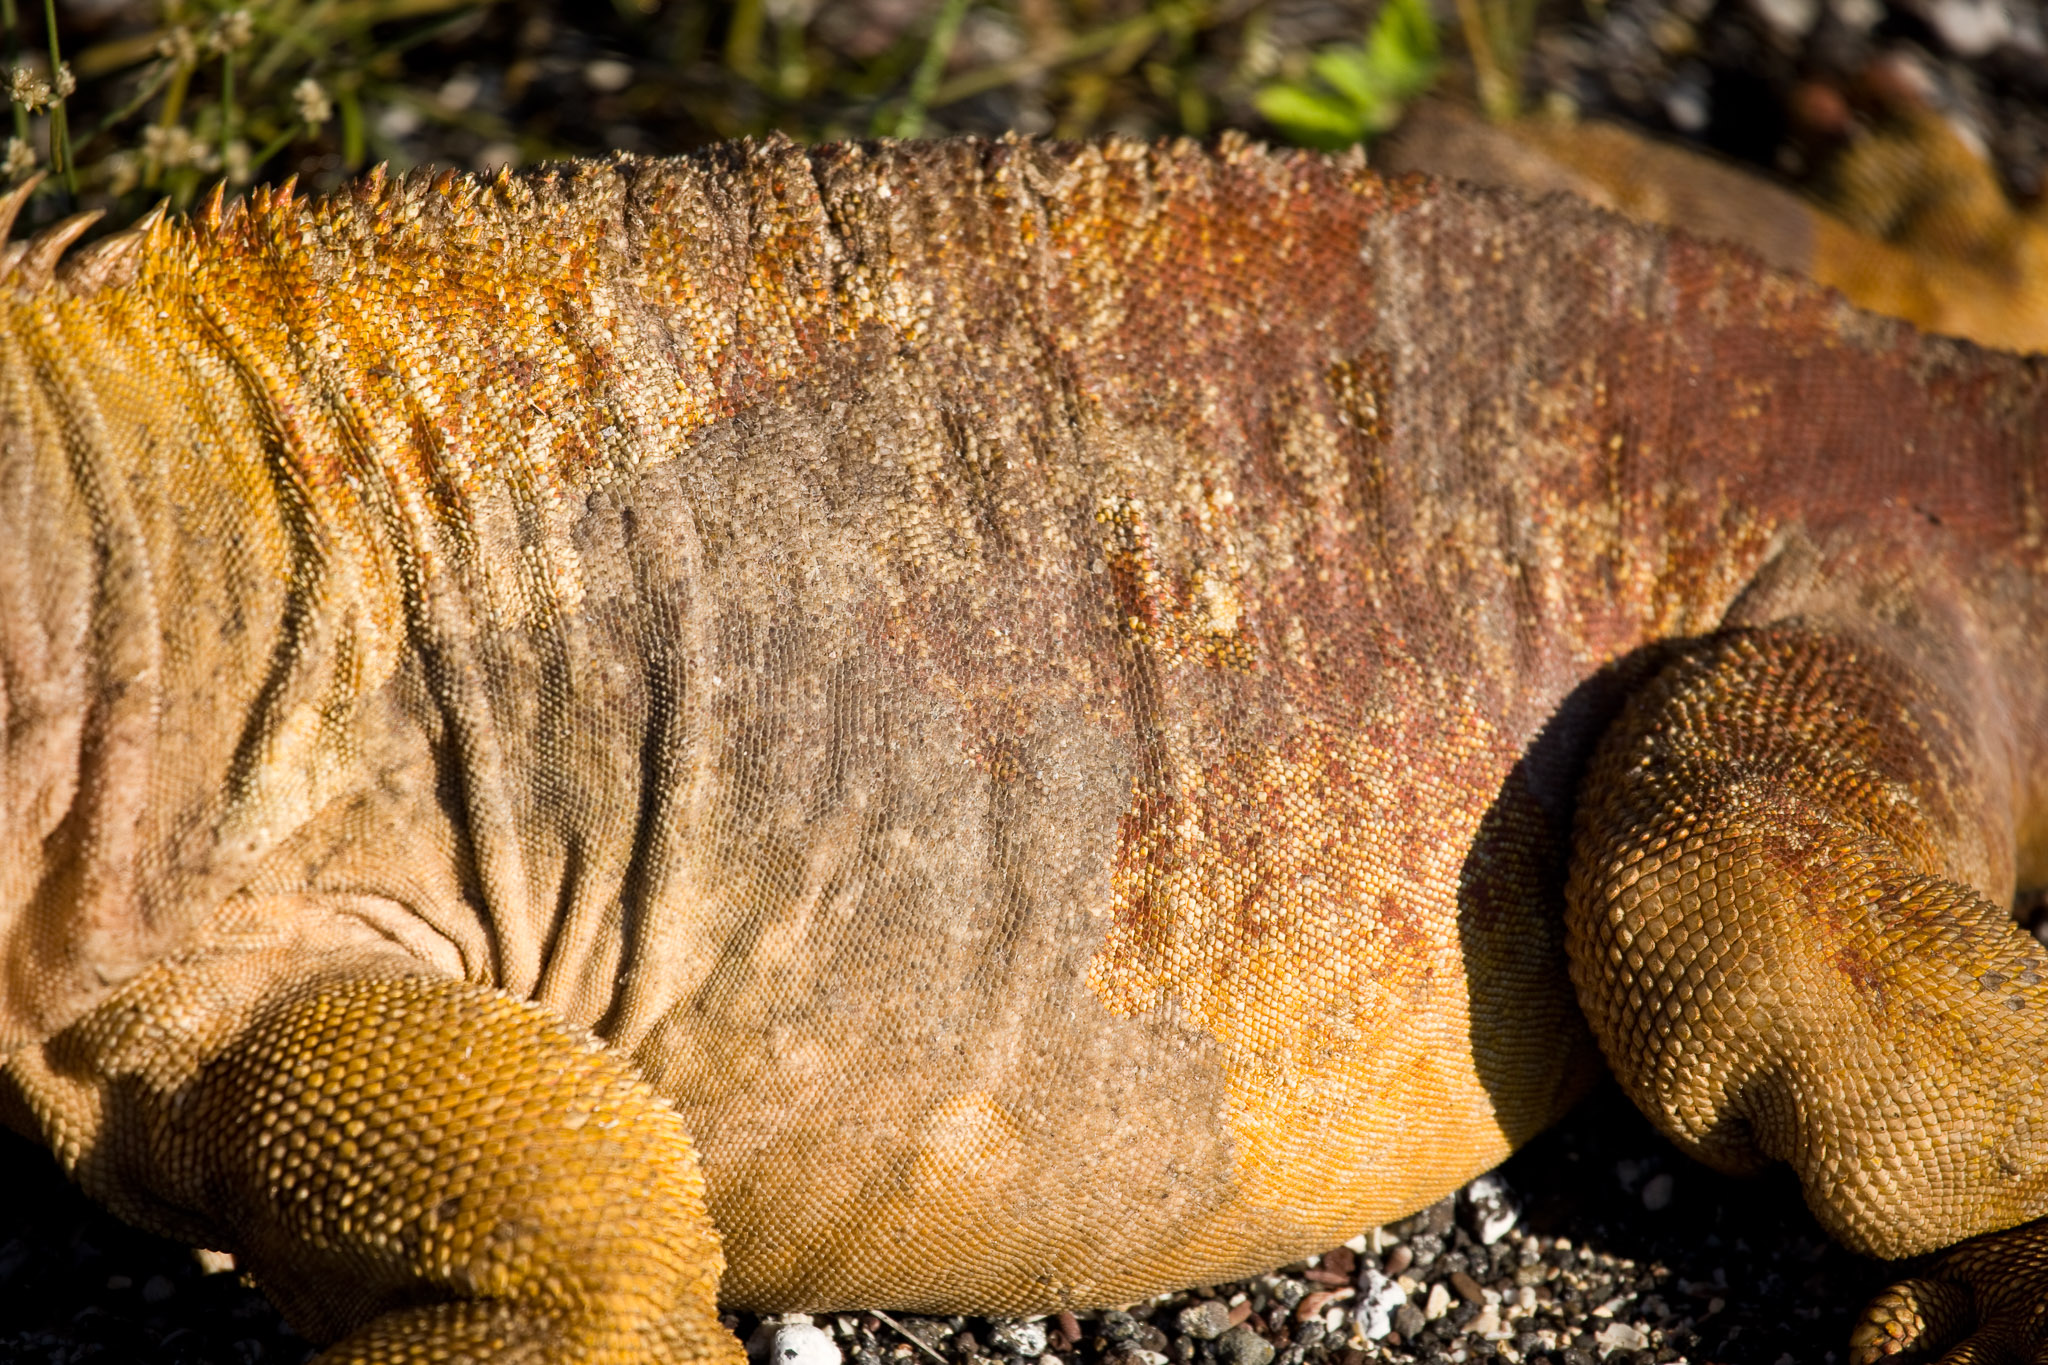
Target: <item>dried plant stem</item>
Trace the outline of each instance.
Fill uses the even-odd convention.
[[[908,95],[897,120],[896,136],[906,138],[918,136],[922,129],[925,113],[933,98],[967,8],[967,0],[946,0],[935,20],[929,40],[914,74]]]
[[[55,4],[55,0],[44,0],[44,11],[49,47],[50,77],[54,92],[50,107],[52,168],[63,176],[66,190],[75,196],[77,191],[77,181],[69,134],[65,97],[61,92],[62,62]]]

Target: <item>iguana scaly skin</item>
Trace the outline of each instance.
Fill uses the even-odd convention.
[[[2048,372],[1878,320],[1741,258],[1577,210],[1371,176],[1355,158],[1014,142],[802,149],[780,142],[481,182],[445,174],[153,224],[58,263],[63,233],[13,248],[0,324],[0,913],[6,1112],[127,1217],[235,1255],[335,1360],[737,1358],[712,1305],[1021,1311],[1112,1302],[1273,1265],[1415,1207],[1490,1165],[1569,1104],[1605,1052],[1646,1110],[1713,1162],[1792,1161],[1820,1217],[1854,1246],[1898,1256],[2048,1213],[2041,1065],[2048,958],[2004,908],[2043,867]],[[1978,1326],[2025,1336],[2027,1232],[1881,1302],[1863,1347]]]

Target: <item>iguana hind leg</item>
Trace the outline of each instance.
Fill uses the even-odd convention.
[[[473,985],[404,974],[348,973],[300,979],[268,993],[181,1077],[176,1048],[140,1046],[128,1035],[135,1021],[178,1021],[180,1008],[208,995],[206,964],[155,968],[46,1049],[54,1074],[98,1071],[103,1098],[92,1149],[76,1163],[85,1187],[137,1220],[229,1246],[301,1333],[336,1343],[319,1362],[738,1362],[741,1350],[717,1320],[715,1294],[721,1260],[692,1146],[676,1115],[621,1062],[534,1007]],[[63,1091],[31,1080],[29,1094]]]
[[[1568,939],[1578,995],[1611,1065],[1638,1105],[1680,1145],[1724,1169],[1752,1168],[1773,1157],[1792,1164],[1820,1221],[1854,1248],[1885,1257],[1917,1253],[2048,1213],[2048,1106],[2042,1079],[2048,1044],[2048,955],[2008,911],[2015,824],[1993,725],[1961,662],[1944,674],[1843,634],[1793,625],[1729,632],[1680,656],[1635,699],[1603,742],[1583,784],[1568,901]]]

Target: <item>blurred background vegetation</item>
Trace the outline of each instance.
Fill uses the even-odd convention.
[[[2043,0],[0,0],[11,100],[0,170],[9,181],[47,171],[28,218],[41,223],[79,207],[104,208],[120,224],[166,196],[180,208],[218,181],[234,188],[296,174],[307,188],[325,190],[378,162],[483,168],[613,151],[673,153],[711,140],[778,130],[798,139],[984,133],[1211,137],[1228,127],[1273,140],[1333,148],[1376,136],[1422,91],[1449,92],[1495,115],[1597,113],[1696,141],[1796,180],[1802,151],[1788,132],[1805,102],[1847,89],[1873,53],[1904,45],[1933,76],[1934,96],[1985,148],[2018,199],[2038,197],[2048,150],[2048,59]]]
[[[1342,0],[1292,6],[1236,0],[592,0],[579,4],[473,0],[0,0],[13,99],[3,167],[10,180],[47,170],[46,212],[75,205],[107,208],[120,221],[166,195],[180,208],[217,180],[234,187],[295,174],[310,188],[327,188],[379,161],[400,169],[429,160],[478,168],[611,151],[667,152],[722,138],[779,130],[799,139],[1004,132],[1209,136],[1229,125],[1318,146],[1342,146],[1390,126],[1404,101],[1439,77],[1442,46],[1428,0]],[[1525,18],[1534,0],[1460,0]]]

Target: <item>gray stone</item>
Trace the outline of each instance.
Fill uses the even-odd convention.
[[[1220,1300],[1213,1299],[1197,1303],[1181,1310],[1177,1319],[1179,1329],[1183,1335],[1199,1340],[1215,1340],[1230,1329],[1230,1308]]]
[[[1225,1332],[1216,1342],[1217,1356],[1222,1365],[1270,1365],[1276,1353],[1273,1345],[1244,1324]]]
[[[1140,1326],[1136,1319],[1124,1312],[1112,1309],[1102,1312],[1099,1321],[1100,1333],[1104,1339],[1112,1343],[1128,1342],[1139,1335]]]

